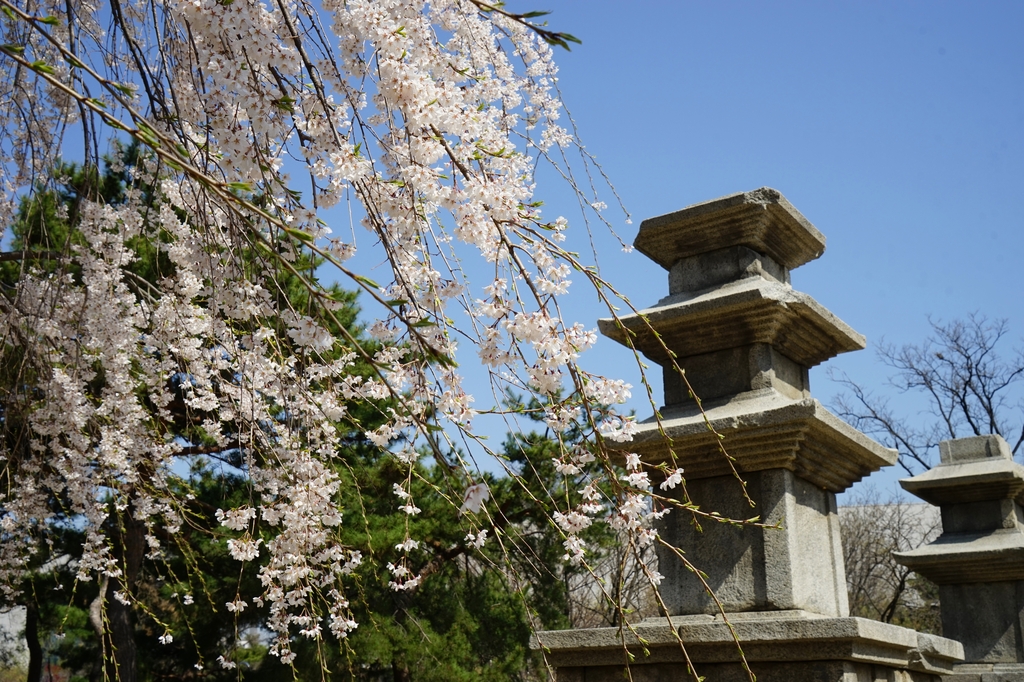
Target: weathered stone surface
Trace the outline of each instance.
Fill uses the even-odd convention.
[[[940,586],[940,604],[954,604],[956,609],[942,608],[943,635],[963,642],[966,660],[972,662],[1001,663],[1019,663],[1024,661],[1024,639],[1021,632],[1021,618],[1023,614],[1020,604],[1024,604],[1024,581],[948,584]]]
[[[991,529],[1012,529],[1021,524],[1021,506],[1013,499],[982,499],[982,500],[942,505],[941,514],[942,523],[947,533],[956,534],[983,533]]]
[[[700,580],[675,553],[662,547],[659,553],[659,570],[665,577],[660,593],[671,614],[716,614],[720,606],[728,612],[783,610],[798,609],[831,616],[847,616],[849,611],[835,494],[802,479],[789,470],[776,468],[744,475],[747,493],[755,504],[752,508],[742,495],[739,481],[730,476],[687,481],[690,500],[704,510],[712,510],[728,518],[749,518],[755,515],[772,528],[751,525],[738,527],[679,510],[672,512],[661,526],[661,534],[670,545],[685,548],[687,556],[706,574],[705,581]],[[704,581],[714,592],[714,599],[707,592]]]
[[[660,428],[654,417],[643,422],[633,440],[621,447],[641,455],[646,462],[670,461],[670,449],[685,468],[687,481],[731,474],[730,462],[722,452],[723,447],[741,474],[775,468],[790,470],[819,487],[838,493],[878,468],[896,463],[897,451],[885,448],[839,419],[812,398],[794,400],[772,390],[765,390],[722,403],[705,405],[704,415],[695,407],[667,409],[663,412]],[[708,423],[725,438],[720,440],[707,430]]]
[[[677,679],[686,679],[685,662],[688,657],[699,673],[711,679],[734,679],[714,677],[708,670],[731,674],[740,672],[737,639],[751,668],[758,676],[791,672],[790,680],[848,679],[860,681],[859,677],[816,677],[823,672],[848,674],[857,670],[845,663],[873,666],[880,673],[893,676],[874,679],[935,680],[931,677],[914,677],[910,674],[936,675],[951,671],[955,663],[962,659],[962,649],[958,643],[943,638],[921,635],[905,628],[858,618],[824,618],[798,611],[793,612],[729,615],[730,629],[720,617],[704,616],[677,617],[644,621],[632,631],[607,628],[536,633],[535,646],[544,649],[548,662],[560,669],[585,668],[586,681],[603,680],[597,667],[620,671],[629,650],[636,658],[631,672],[635,679],[674,679],[656,676],[670,673],[657,666],[674,663]],[[637,637],[644,640],[649,655],[645,656]],[[652,677],[635,677],[650,669]]]
[[[694,295],[705,290],[748,278],[757,277],[783,284],[790,284],[790,271],[766,255],[744,246],[735,246],[681,259],[669,269],[669,296],[684,294]]]
[[[1007,443],[999,435],[983,435],[979,436],[941,441],[939,445],[941,463],[948,464],[981,460],[992,458],[1012,460],[1012,453]]]
[[[1024,580],[1024,535],[1017,529],[999,529],[983,533],[944,533],[933,543],[911,551],[894,553],[895,558],[902,564],[941,585],[955,583],[979,583]]]
[[[800,661],[796,662],[758,662],[750,666],[758,682],[936,682],[947,679],[932,673],[894,669],[890,667],[844,661]],[[634,682],[679,682],[696,678],[685,676],[680,671],[680,664],[653,664],[632,667],[628,678],[623,666],[563,668],[558,671],[557,682],[621,682],[627,678]],[[715,682],[750,682],[750,676],[740,664],[713,663],[695,666],[697,673],[707,680]]]
[[[769,187],[748,192],[735,194],[688,207],[673,213],[644,220],[634,244],[635,248],[668,270],[680,259],[739,245],[767,255],[786,268],[792,269],[819,257],[825,249],[825,237],[777,191]]]
[[[709,404],[720,398],[738,396],[746,392],[773,389],[789,398],[798,399],[810,397],[808,370],[785,356],[768,344],[754,344],[682,358],[679,364],[685,372],[685,383],[678,370],[671,366],[663,367],[665,403],[668,407],[692,403],[691,390]]]
[[[941,465],[912,478],[900,480],[900,484],[906,490],[930,503],[940,506],[990,500],[1014,500],[1019,503],[1024,501],[1024,467],[1014,462],[1008,444],[1000,436],[981,436],[940,442]],[[967,514],[972,514],[973,510],[965,510]]]
[[[790,286],[755,277],[731,283],[692,297],[667,297],[654,307],[616,319],[601,319],[598,324],[601,333],[623,344],[631,345],[656,363],[669,365],[669,350],[681,358],[759,343],[771,345],[782,354],[806,368],[810,368],[841,353],[865,348],[865,339],[809,296],[793,290]]]

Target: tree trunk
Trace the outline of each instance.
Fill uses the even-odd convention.
[[[134,593],[145,552],[145,526],[135,520],[130,511],[118,519],[114,518],[113,523],[117,524],[113,539],[116,547],[119,543],[123,553],[123,581],[111,579],[103,592],[106,627],[101,623],[106,670],[108,679],[118,682],[136,682],[138,678],[137,671],[137,651],[134,639],[134,619],[131,605],[122,603],[114,596],[117,591],[127,590],[130,598]]]
[[[25,639],[29,655],[27,682],[41,682],[43,669],[43,654],[38,632],[39,616],[38,606],[34,601],[30,601],[26,607]]]
[[[401,662],[393,660],[392,665],[393,682],[411,682],[411,674],[408,668]]]
[[[106,634],[109,645],[107,660],[108,676],[113,680],[120,682],[136,682],[136,648],[134,640],[134,629],[132,619],[131,608],[115,600],[112,595],[119,585],[115,582],[111,582],[108,591],[107,614],[108,630]]]

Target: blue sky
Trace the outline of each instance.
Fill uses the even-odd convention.
[[[607,214],[624,240],[631,243],[642,220],[723,195],[768,186],[778,189],[828,238],[824,257],[793,272],[793,282],[867,337],[870,349],[828,362],[877,392],[885,393],[885,370],[875,359],[871,345],[883,339],[896,344],[921,341],[928,333],[928,316],[948,320],[974,312],[1008,318],[1015,341],[1024,336],[1023,278],[1017,263],[1024,251],[1024,39],[1024,2],[743,2],[728,0],[697,2],[585,0],[508,0],[511,11],[550,10],[549,26],[581,38],[570,53],[556,48],[561,91],[588,150],[600,161],[635,220],[627,225],[607,191],[600,196],[610,205]],[[624,254],[600,226],[594,236],[603,275],[641,308],[667,293],[667,274],[638,253]],[[589,248],[573,197],[551,173],[541,173],[537,194],[549,219],[562,214],[575,223],[569,237],[581,251]],[[603,339],[583,362],[591,370],[640,383],[628,351]],[[579,281],[563,309],[566,317],[591,325],[607,313]],[[821,367],[812,371],[812,393],[828,405],[838,389]],[[352,263],[371,277],[386,277],[374,269],[383,259],[371,249]],[[485,384],[469,379],[481,409],[492,403]],[[890,490],[900,473],[893,469],[871,480]],[[651,407],[639,395],[632,405],[641,417],[649,416]],[[338,215],[338,236],[348,236],[348,217]],[[500,441],[505,425],[485,429]],[[660,372],[650,376],[660,397]],[[367,245],[367,233],[357,229],[359,245]],[[911,403],[904,408],[912,415],[922,405]]]
[[[975,311],[1009,319],[1014,340],[1024,335],[1022,272],[1018,262],[1024,252],[1024,215],[1021,204],[1024,166],[1024,2],[632,2],[553,0],[541,2],[515,1],[511,10],[550,9],[549,26],[581,37],[583,44],[557,53],[561,91],[586,144],[603,165],[635,219],[627,226],[610,207],[607,213],[624,239],[631,242],[642,219],[723,195],[764,186],[778,188],[829,240],[824,257],[793,272],[794,287],[811,295],[868,338],[870,348],[827,363],[883,393],[886,374],[870,350],[880,338],[898,344],[920,341],[928,334],[928,316],[950,320]],[[611,240],[598,239],[598,252],[604,275],[641,307],[651,304],[667,291],[665,273],[637,253],[623,255]],[[611,374],[629,364],[629,354],[604,340],[587,361],[588,366]],[[542,182],[537,195],[548,200],[547,215],[579,216],[569,200]],[[812,393],[827,404],[838,389],[821,367],[812,372]],[[579,291],[567,315],[588,323],[602,311]],[[899,473],[871,477],[879,487],[892,487]],[[638,414],[649,415],[649,407],[637,402]]]

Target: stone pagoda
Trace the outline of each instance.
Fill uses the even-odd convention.
[[[943,678],[951,682],[1024,682],[1024,503],[1024,466],[1013,462],[1009,445],[998,435],[989,435],[940,442],[940,465],[920,475],[899,481],[906,490],[941,509],[943,533],[933,543],[911,551],[894,554],[899,562],[939,585],[943,633],[964,643],[965,663],[955,667],[956,675]]]
[[[789,271],[822,255],[824,236],[777,191],[766,188],[718,199],[644,221],[633,246],[668,271],[669,295],[638,314],[598,323],[602,334],[636,349],[664,368],[665,404],[627,447],[651,465],[669,461],[685,469],[685,492],[676,488],[678,499],[735,520],[758,517],[760,523],[736,527],[676,508],[663,521],[660,534],[705,576],[698,577],[673,550],[658,551],[662,595],[671,617],[644,620],[633,633],[612,628],[538,633],[537,640],[562,682],[620,680],[627,649],[635,658],[630,670],[634,681],[690,679],[687,661],[708,680],[746,680],[733,633],[758,680],[815,681],[935,680],[963,655],[959,643],[886,624],[850,617],[835,495],[871,472],[895,462],[896,452],[883,447],[834,416],[809,394],[808,370],[840,353],[864,348],[865,339],[810,297],[791,288]],[[635,635],[642,637],[649,655],[644,655]]]

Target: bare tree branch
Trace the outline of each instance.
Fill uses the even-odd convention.
[[[940,440],[976,435],[999,434],[1008,440],[1015,456],[1024,444],[1024,349],[1006,351],[1003,346],[1009,330],[1006,319],[990,320],[981,314],[972,313],[965,319],[948,322],[929,318],[932,332],[922,343],[897,346],[882,342],[877,349],[878,359],[893,371],[888,383],[899,395],[918,396],[927,400],[927,409],[916,419],[898,418],[887,397],[880,397],[847,376],[833,373],[829,376],[848,390],[834,402],[837,414],[854,426],[878,438],[900,452],[900,465],[911,475],[935,465],[935,450]]]
[[[940,518],[937,508],[924,504],[912,504],[897,496],[883,498],[873,489],[858,495],[851,505],[840,508],[840,520],[851,615],[907,626],[926,632],[938,633],[940,620],[936,586],[914,574],[893,559],[892,552],[912,549],[934,538],[940,530]]]

